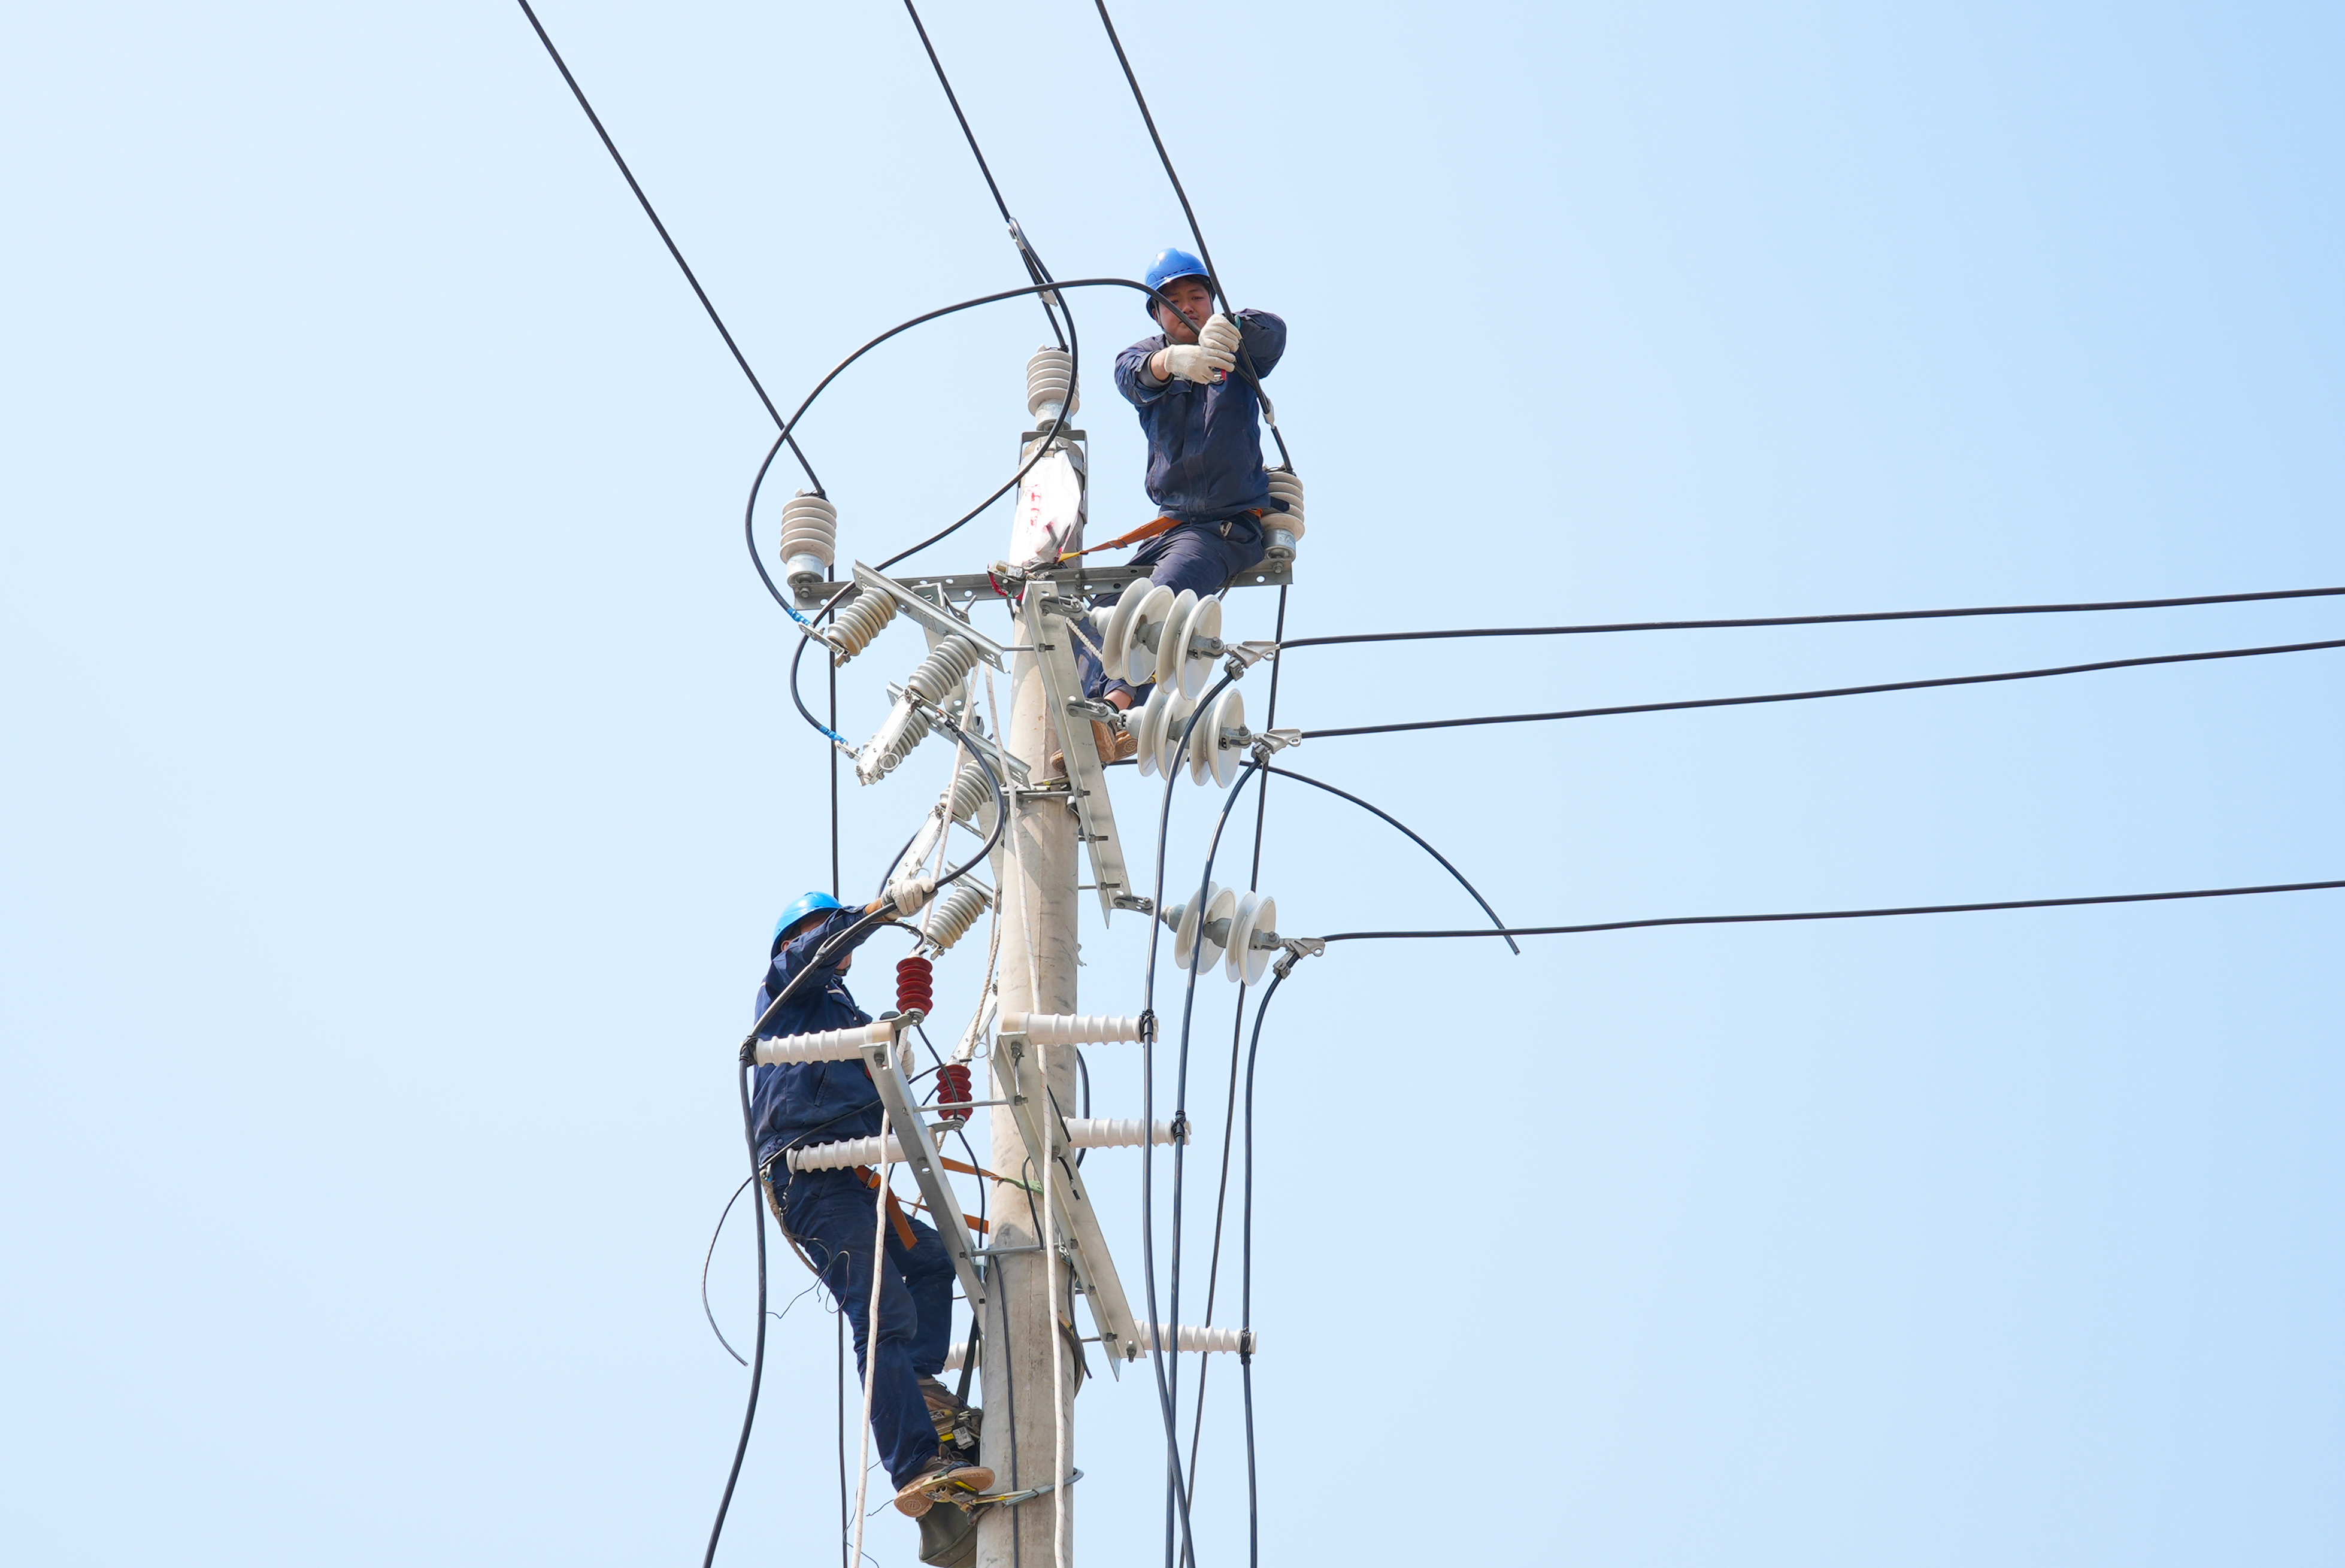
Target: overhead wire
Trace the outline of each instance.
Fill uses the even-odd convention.
[[[905,0],[905,6],[923,48],[1000,214],[1032,281],[1044,284],[1051,280],[1049,272],[1009,208],[921,19],[911,0]],[[1050,295],[1038,296],[1060,348],[1068,349],[1068,339],[1060,323]]]
[[[516,1],[569,87],[762,404],[783,433],[777,440],[787,440],[816,493],[823,494],[821,483],[766,389],[618,148],[575,77],[527,0]]]
[[[2110,660],[2046,668],[1772,693],[1617,705],[1554,712],[1468,717],[1307,730],[1301,733],[1308,740],[1497,724],[1542,722],[1810,700],[2055,677],[2119,669],[2291,653],[2345,648],[2345,638],[2304,642]]]
[[[2345,888],[2345,879],[2257,885],[2146,893],[1802,912],[1678,916],[1528,927],[1338,932],[1316,939],[1325,942],[1383,939],[1436,939],[1574,935],[1666,926],[1773,923],[1936,915],[2143,903],[2315,891]]]
[[[1763,617],[1599,623],[1542,627],[1493,627],[1339,634],[1278,641],[1279,651],[1344,644],[1501,637],[1533,637],[1692,630],[1741,629],[1973,617],[2093,612],[2256,602],[2345,595],[2345,587],[2314,588],[2139,600],[1990,606]]]
[[[1173,165],[1131,62],[1103,0],[1096,0],[1094,5],[1156,153],[1181,207],[1195,243],[1213,293],[1220,299],[1223,309],[1234,316],[1234,308],[1221,280],[1190,199]],[[1238,349],[1239,369],[1269,410],[1267,396],[1262,390],[1261,379],[1241,338]],[[1266,419],[1284,469],[1292,473],[1294,463],[1274,415]]]

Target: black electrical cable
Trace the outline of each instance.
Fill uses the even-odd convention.
[[[1324,782],[1293,771],[1265,764],[1265,772],[1308,784],[1345,800],[1376,815],[1408,837],[1438,862],[1491,918],[1494,927],[1503,928],[1504,921],[1473,885],[1449,860],[1420,835],[1386,812],[1362,798]],[[1519,955],[1519,946],[1509,938],[1508,946]]]
[[[1038,283],[974,298],[916,316],[868,340],[830,369],[793,411],[756,470],[745,511],[745,533],[755,567],[772,597],[787,611],[797,613],[767,572],[755,544],[754,516],[763,481],[783,440],[788,440],[810,407],[838,376],[870,350],[909,329],[959,311],[1023,296],[1080,288],[1113,286],[1135,289],[1160,302],[1164,297],[1143,282],[1126,278],[1101,278]],[[1063,406],[1049,430],[1042,432],[1035,451],[1015,476],[961,518],[939,532],[879,562],[881,571],[950,534],[1017,485],[1048,450],[1072,414]],[[1080,371],[1080,348],[1068,314],[1071,377]]]
[[[1234,316],[1234,308],[1223,287],[1192,205],[1170,157],[1147,102],[1103,0],[1095,0],[1096,8],[1152,141],[1182,208],[1197,247],[1213,293],[1220,299],[1223,309]],[[1261,378],[1241,339],[1238,351],[1241,371],[1261,398]],[[1278,426],[1273,421],[1268,425],[1286,471],[1293,472],[1293,461]]]
[[[1487,929],[1343,932],[1317,938],[1325,942],[1396,938],[1429,939],[1572,935],[1662,926],[1770,923],[1964,913],[2139,903],[2325,890],[2345,888],[2345,879],[2276,885],[2151,893],[1808,912],[1666,917],[1551,926]]]
[[[703,1568],[711,1568],[745,1458],[756,1411],[762,1379],[763,1358],[766,1337],[767,1271],[763,1203],[758,1203],[756,1209],[756,1323],[751,1366],[752,1377],[739,1437],[706,1549]],[[744,1128],[752,1167],[751,1180],[758,1177],[755,1128],[750,1093],[751,1063],[745,1058],[739,1065],[739,1093]]]
[[[912,0],[905,0],[906,10],[984,180],[1031,280],[1042,284],[1051,281],[1048,270],[1025,238],[1021,226],[1013,218]],[[1061,327],[1049,294],[1039,298],[1061,349],[1068,348],[1067,337]]]
[[[2056,667],[1774,693],[1621,705],[1547,713],[1483,716],[1303,731],[1304,740],[1506,723],[1538,722],[1829,698],[2051,677],[2119,669],[2345,648],[2345,638],[2308,642],[2102,661]]]
[[[1254,1230],[1254,1118],[1255,1071],[1262,1027],[1271,1002],[1290,970],[1283,966],[1274,973],[1273,980],[1257,1007],[1252,1041],[1247,1053],[1244,1099],[1244,1156],[1242,1211],[1241,1334],[1251,1334],[1252,1242]],[[1244,1421],[1247,1466],[1249,1531],[1249,1568],[1259,1568],[1258,1488],[1250,1350],[1241,1348],[1240,1356],[1244,1391]]]
[[[527,0],[518,0],[518,4],[659,235],[758,398],[783,433],[817,494],[823,493],[821,484],[767,393],[667,229]]]
[[[1165,1433],[1171,1489],[1185,1531],[1189,1502],[1181,1472],[1177,1422],[1161,1333],[1151,1331],[1151,1360]],[[1162,921],[1151,919],[1144,971],[1142,1038],[1143,1108],[1142,1128],[1152,1127],[1154,1091],[1153,1057],[1158,1030],[1153,1007],[1156,963]],[[1153,1143],[1143,1138],[1142,1148],[1142,1263],[1149,1322],[1159,1329],[1162,1324],[1156,1282],[1153,1235]],[[1176,774],[1168,772],[1158,826],[1156,863],[1151,907],[1162,910],[1169,820]],[[1195,728],[1210,710],[1213,702],[1236,677],[1226,673],[1200,698],[1183,732],[1179,748],[1185,749]]]
[[[1945,609],[1729,619],[1601,623],[1545,627],[1473,628],[1333,635],[1278,641],[1279,651],[1329,645],[1494,637],[1554,636],[1667,631],[1779,627],[1969,617],[2088,612],[2226,604],[2345,595],[2345,587],[2320,588],[2128,601],[1949,608]]]

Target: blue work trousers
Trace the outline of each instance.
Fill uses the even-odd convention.
[[[934,1229],[915,1218],[909,1219],[916,1244],[905,1248],[890,1218],[886,1235],[887,1267],[881,1270],[876,1376],[872,1377],[872,1427],[882,1462],[898,1489],[910,1482],[939,1452],[939,1442],[918,1380],[940,1372],[949,1344],[955,1270]],[[877,1194],[852,1170],[795,1174],[780,1190],[776,1206],[785,1229],[840,1302],[852,1326],[858,1379],[866,1374]]]
[[[1131,564],[1148,568],[1148,580],[1094,600],[1095,606],[1105,607],[1118,602],[1124,592],[1147,592],[1148,583],[1193,592],[1201,598],[1218,592],[1232,577],[1263,560],[1264,535],[1259,521],[1249,512],[1224,523],[1183,523],[1145,542],[1134,554]],[[1078,662],[1084,694],[1096,699],[1116,690],[1131,693],[1135,706],[1147,696],[1149,683],[1135,689],[1123,680],[1109,678],[1097,655],[1078,638]]]

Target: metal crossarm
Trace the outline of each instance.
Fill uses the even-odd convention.
[[[939,1158],[902,1070],[899,1058],[909,1049],[899,1027],[891,1041],[869,1045],[860,1054],[888,1112],[888,1128],[906,1164],[910,1166],[942,1242],[948,1251],[972,1311],[981,1308],[986,1299],[985,1284],[973,1252],[970,1229],[940,1164]]]
[[[1081,838],[1089,857],[1103,915],[1109,920],[1115,910],[1144,907],[1132,889],[1117,835],[1103,766],[1088,718],[1073,706],[1081,697],[1070,622],[1084,615],[1082,603],[1052,597],[1046,583],[1031,586],[1026,602],[1037,662],[1049,704],[1053,730],[1059,737]]]
[[[1063,1120],[1045,1090],[1038,1094],[1041,1077],[1032,1047],[1024,1036],[1006,1034],[997,1037],[993,1068],[995,1085],[1010,1087],[1010,1113],[1031,1161],[1051,1184],[1054,1214],[1063,1229],[1070,1265],[1087,1301],[1112,1372],[1120,1378],[1121,1363],[1144,1355],[1146,1349],[1075,1162],[1068,1156]]]
[[[883,575],[858,561],[853,564],[853,581],[866,592],[888,594],[896,602],[898,611],[921,625],[930,635],[931,642],[950,634],[966,639],[985,661],[998,670],[1007,670],[1003,647],[958,612],[944,607],[937,601]]]

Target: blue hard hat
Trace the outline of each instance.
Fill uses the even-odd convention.
[[[1212,281],[1207,268],[1198,258],[1176,248],[1169,248],[1161,252],[1145,275],[1145,280],[1152,289],[1161,290],[1165,283],[1183,277],[1198,277]],[[1144,307],[1152,321],[1156,319],[1157,300],[1152,296],[1144,299]]]
[[[817,890],[807,894],[786,909],[776,925],[773,940],[777,943],[785,932],[809,915],[821,911],[836,911],[843,907],[839,900],[830,894]]]

